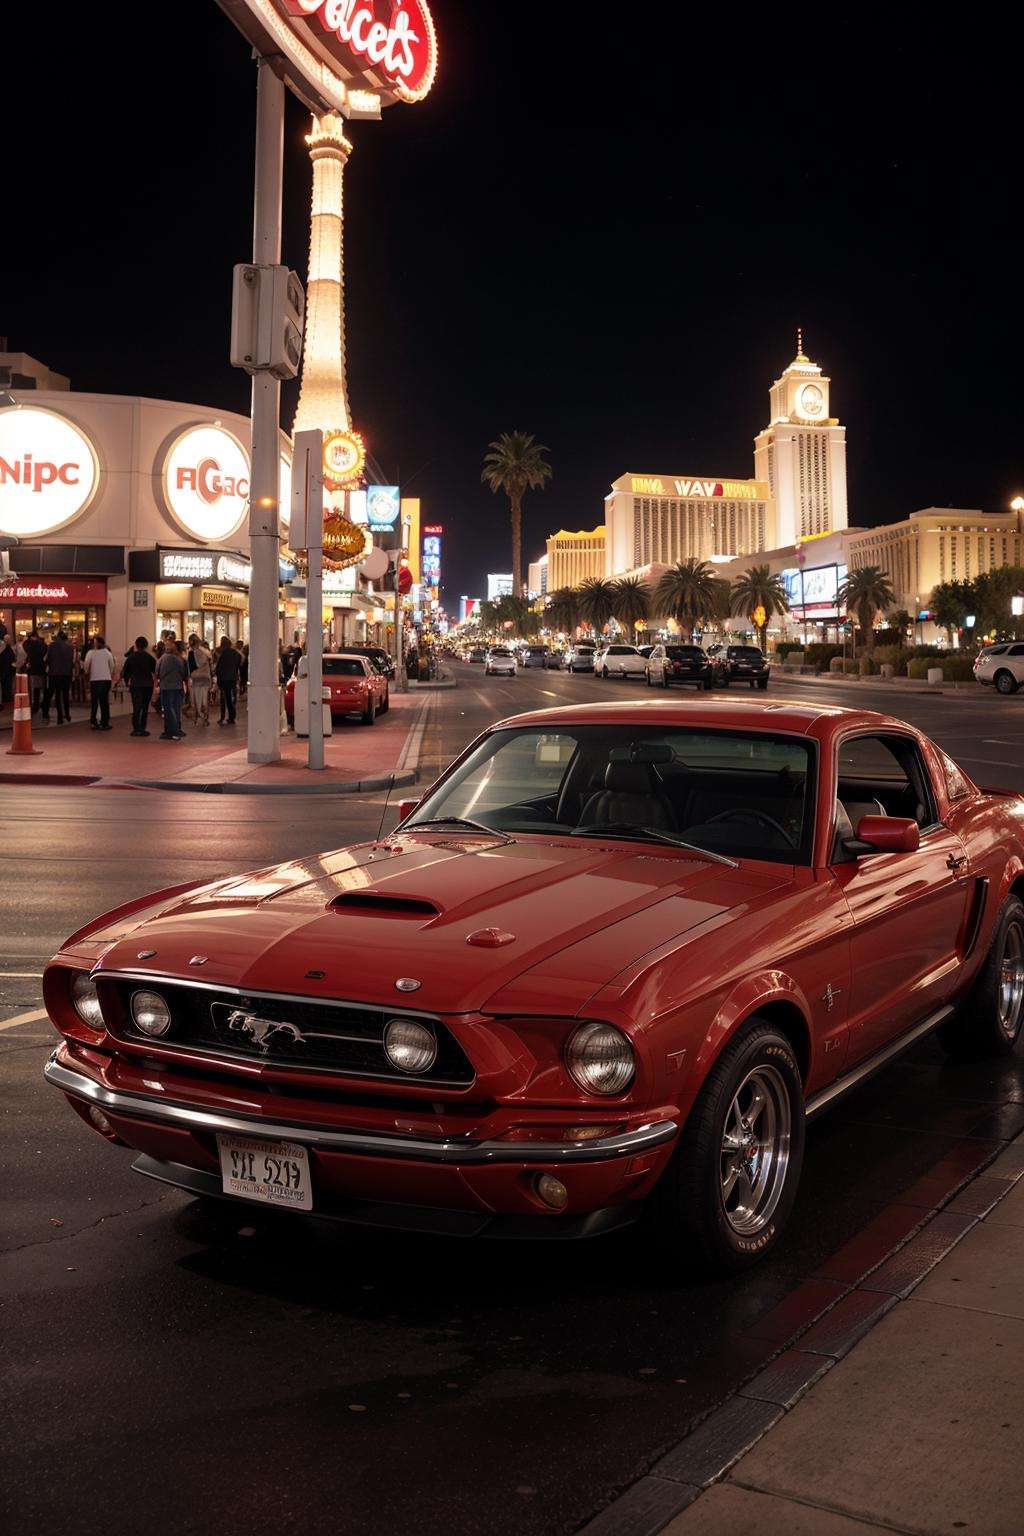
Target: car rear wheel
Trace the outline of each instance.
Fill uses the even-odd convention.
[[[994,685],[997,691],[1004,695],[1011,695],[1017,691],[1018,684],[1012,673],[1004,668],[997,672],[994,679]]]
[[[758,689],[765,691],[768,685],[768,679],[767,678],[763,679],[758,679],[757,684]]]
[[[779,1241],[796,1197],[804,1148],[804,1098],[801,1072],[789,1040],[771,1023],[754,1015],[714,1065],[688,1117],[674,1155],[651,1198],[649,1216],[656,1241],[675,1260],[695,1263],[700,1270],[721,1275],[739,1272],[764,1256]]]
[[[947,1053],[956,1059],[969,1060],[1008,1055],[1015,1049],[1024,1025],[1024,904],[1012,895],[1004,902],[998,917],[987,957],[977,979],[955,1014],[938,1032],[940,1041]]]
[[[647,683],[649,688],[654,688],[654,683],[652,673],[649,667],[646,673]]]
[[[376,712],[375,704],[372,696],[368,701],[366,710],[361,717],[364,724],[371,725],[375,724]]]
[[[607,666],[604,666],[601,670],[600,674],[604,681],[609,679],[609,670]]]

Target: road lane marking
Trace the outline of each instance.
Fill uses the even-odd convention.
[[[37,979],[41,978],[43,973],[18,971],[10,972],[4,971],[0,973],[0,980],[4,979],[21,978],[33,978]]]
[[[958,755],[961,761],[972,763],[979,763],[994,766],[1003,766],[1016,769],[1020,767],[1020,763],[1018,762],[1003,760],[996,760],[970,757],[962,753]]]
[[[21,1014],[0,1023],[0,1031],[5,1031],[20,1025],[47,1019],[48,1015],[46,1009],[34,1009]]]
[[[561,697],[559,694],[554,691],[545,689],[538,690],[546,696],[557,699]]]

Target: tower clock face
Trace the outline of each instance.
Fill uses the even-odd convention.
[[[821,414],[823,409],[824,399],[822,391],[817,385],[808,384],[803,386],[798,395],[798,407],[800,414],[806,417],[815,417]]]

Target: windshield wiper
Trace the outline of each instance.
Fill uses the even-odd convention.
[[[445,817],[428,818],[410,823],[407,829],[411,831],[422,828],[452,826],[469,828],[509,840],[509,834],[472,819],[451,816]]]
[[[696,854],[708,860],[734,869],[740,867],[738,861],[725,855],[702,848],[662,829],[625,823],[614,823],[601,826],[576,827],[571,835],[582,837],[629,837],[644,838],[677,847]]]

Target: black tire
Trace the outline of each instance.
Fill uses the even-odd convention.
[[[646,674],[648,688],[653,688],[654,684],[651,671],[648,667]]]
[[[703,691],[711,691],[714,685],[712,678],[709,677],[704,679],[701,685]]]
[[[719,686],[724,689],[727,689],[730,685],[730,680],[727,675],[723,675],[719,681]]]
[[[765,1256],[777,1244],[790,1215],[798,1187],[804,1147],[805,1124],[803,1080],[790,1042],[773,1024],[754,1015],[716,1060],[683,1128],[675,1154],[650,1198],[647,1215],[656,1243],[672,1258],[706,1274],[727,1275],[742,1271]],[[777,1159],[772,1185],[774,1203],[765,1205],[763,1224],[746,1233],[736,1228],[742,1217],[727,1211],[723,1188],[723,1141],[735,1098],[749,1074],[758,1071],[788,1106],[789,1133],[785,1156]]]
[[[669,684],[667,671],[663,670],[661,684],[662,689],[667,691],[669,687]]]
[[[603,680],[608,681],[610,676],[607,666],[604,666],[601,671],[601,676]]]
[[[996,691],[1005,696],[1010,696],[1018,690],[1018,683],[1011,673],[1007,669],[1002,669],[995,674],[994,683]]]
[[[376,709],[374,701],[371,696],[367,708],[362,717],[362,722],[367,725],[374,725],[376,717]]]
[[[1013,1052],[1019,1042],[1024,1024],[1024,905],[1016,896],[1009,896],[1004,902],[997,918],[987,956],[975,982],[958,1006],[956,1014],[939,1028],[938,1037],[942,1046],[952,1058],[965,1061],[1007,1056]],[[1003,967],[1008,962],[1018,970],[1016,1005],[1008,1021],[1001,1016],[1002,989],[1004,984]]]
[[[765,679],[757,681],[757,686],[759,690],[766,691],[768,686],[768,680],[766,677]]]

